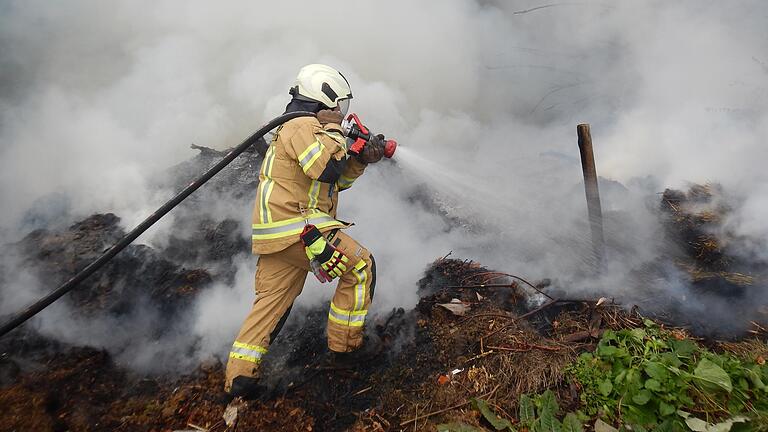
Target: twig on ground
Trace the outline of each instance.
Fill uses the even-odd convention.
[[[580,342],[591,337],[600,338],[605,331],[601,329],[596,332],[593,332],[589,330],[582,331],[578,331],[574,333],[567,335],[562,338],[562,341],[570,343]]]
[[[559,299],[553,299],[548,302],[537,308],[513,319],[513,323],[531,316],[560,301]],[[499,328],[481,338],[486,339],[496,334],[509,327],[509,323],[508,325],[499,327]]]
[[[542,290],[523,278],[512,274],[509,274],[505,273],[506,276],[516,279],[524,283],[542,295],[543,295],[551,300],[554,298],[547,294]]]
[[[521,344],[520,348],[507,347],[497,346],[486,346],[486,348],[490,350],[494,350],[514,352],[528,352],[534,349],[538,349],[548,351],[560,351],[561,347],[548,346],[532,344]]]
[[[497,280],[505,278],[518,278],[514,275],[511,275],[507,273],[495,271],[486,271],[470,274],[469,274],[460,280],[458,284],[490,284]],[[507,286],[510,284],[506,284]]]
[[[486,272],[484,273],[474,274],[473,277],[483,275],[487,275],[504,276],[518,280],[527,285],[540,294],[552,300],[553,298],[535,285],[523,278],[513,274],[497,272]],[[469,288],[503,288],[507,287],[512,288],[515,286],[515,282],[508,284],[489,284],[485,283],[481,284],[464,285],[452,286],[447,286],[446,288],[460,289]]]
[[[399,426],[405,426],[412,422],[413,422],[415,427],[417,421],[420,420],[431,417],[435,415],[455,409],[471,403],[471,399],[461,403],[439,410],[418,416],[418,415],[412,419],[401,422]],[[480,396],[480,398],[484,399],[488,397],[494,393],[499,387],[497,384],[492,391]]]
[[[357,396],[366,392],[372,389],[372,386],[367,387],[353,394],[355,396]]]
[[[447,286],[444,288],[451,289],[467,289],[490,288],[511,288],[516,284],[512,283],[513,284],[483,284],[463,285]]]
[[[486,317],[495,318],[499,318],[510,319],[514,320],[517,318],[512,316],[502,314],[484,313],[479,314],[471,315],[464,318],[456,324],[461,325],[470,320],[476,318]]]
[[[493,352],[491,351],[485,351],[480,354],[479,354],[464,361],[464,364],[466,364],[470,362],[487,356],[493,354]]]
[[[765,332],[768,333],[768,329],[759,324],[755,321],[750,321],[751,324],[759,331]]]

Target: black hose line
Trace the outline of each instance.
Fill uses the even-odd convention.
[[[0,338],[16,328],[73,289],[80,283],[99,269],[165,215],[214,176],[266,133],[278,126],[294,118],[306,116],[314,116],[314,113],[305,111],[297,111],[284,114],[270,121],[227,154],[224,158],[163,205],[106,251],[98,258],[62,285],[46,296],[36,302],[0,327]]]

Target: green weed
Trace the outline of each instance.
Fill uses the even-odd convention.
[[[752,430],[765,430],[765,419],[768,415],[768,367],[743,361],[729,354],[720,354],[708,351],[689,339],[678,340],[650,320],[645,320],[645,327],[618,331],[606,331],[594,352],[582,354],[574,364],[568,368],[567,374],[581,386],[580,397],[584,414],[589,417],[600,417],[619,425],[630,425],[633,431],[651,429],[667,431],[707,430],[726,430],[746,427]],[[747,425],[739,420],[741,415],[754,420]]]

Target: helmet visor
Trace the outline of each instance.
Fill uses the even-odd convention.
[[[351,99],[347,98],[348,99],[339,100],[337,101],[339,109],[343,116],[346,116],[348,112],[350,104]]]

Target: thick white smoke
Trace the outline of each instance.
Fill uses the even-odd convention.
[[[524,276],[580,280],[588,244],[575,131],[576,123],[591,122],[599,174],[622,182],[629,190],[603,190],[605,210],[626,212],[621,224],[605,223],[608,236],[635,249],[601,283],[616,290],[622,273],[654,255],[651,239],[658,228],[642,200],[667,186],[683,186],[686,181],[718,181],[745,200],[730,223],[734,232],[766,239],[768,177],[763,163],[768,159],[768,11],[763,1],[680,1],[570,2],[437,0],[417,2],[401,0],[386,2],[230,2],[222,6],[200,1],[81,1],[75,2],[11,1],[0,4],[0,233],[8,240],[20,239],[32,226],[25,212],[39,199],[57,193],[67,198],[66,222],[96,212],[114,211],[130,228],[172,193],[152,188],[152,175],[193,155],[189,143],[221,148],[231,147],[265,121],[282,112],[293,76],[302,65],[314,62],[330,63],[345,73],[355,94],[352,107],[374,129],[397,139],[412,157],[397,166],[374,166],[342,199],[339,217],[358,222],[349,232],[375,253],[378,265],[377,309],[414,305],[416,282],[428,262],[449,252]],[[203,297],[190,324],[206,343],[201,353],[215,352],[233,337],[240,320],[220,322],[214,318],[247,309],[253,279],[239,275],[235,287],[220,286]],[[453,226],[430,209],[408,200],[423,185],[438,193],[443,210],[468,222],[469,226]],[[331,287],[307,284],[302,302],[330,297]],[[757,243],[751,253],[768,256],[764,243]],[[163,229],[156,229],[139,241],[151,242]],[[249,218],[250,207],[234,212],[238,218]]]

